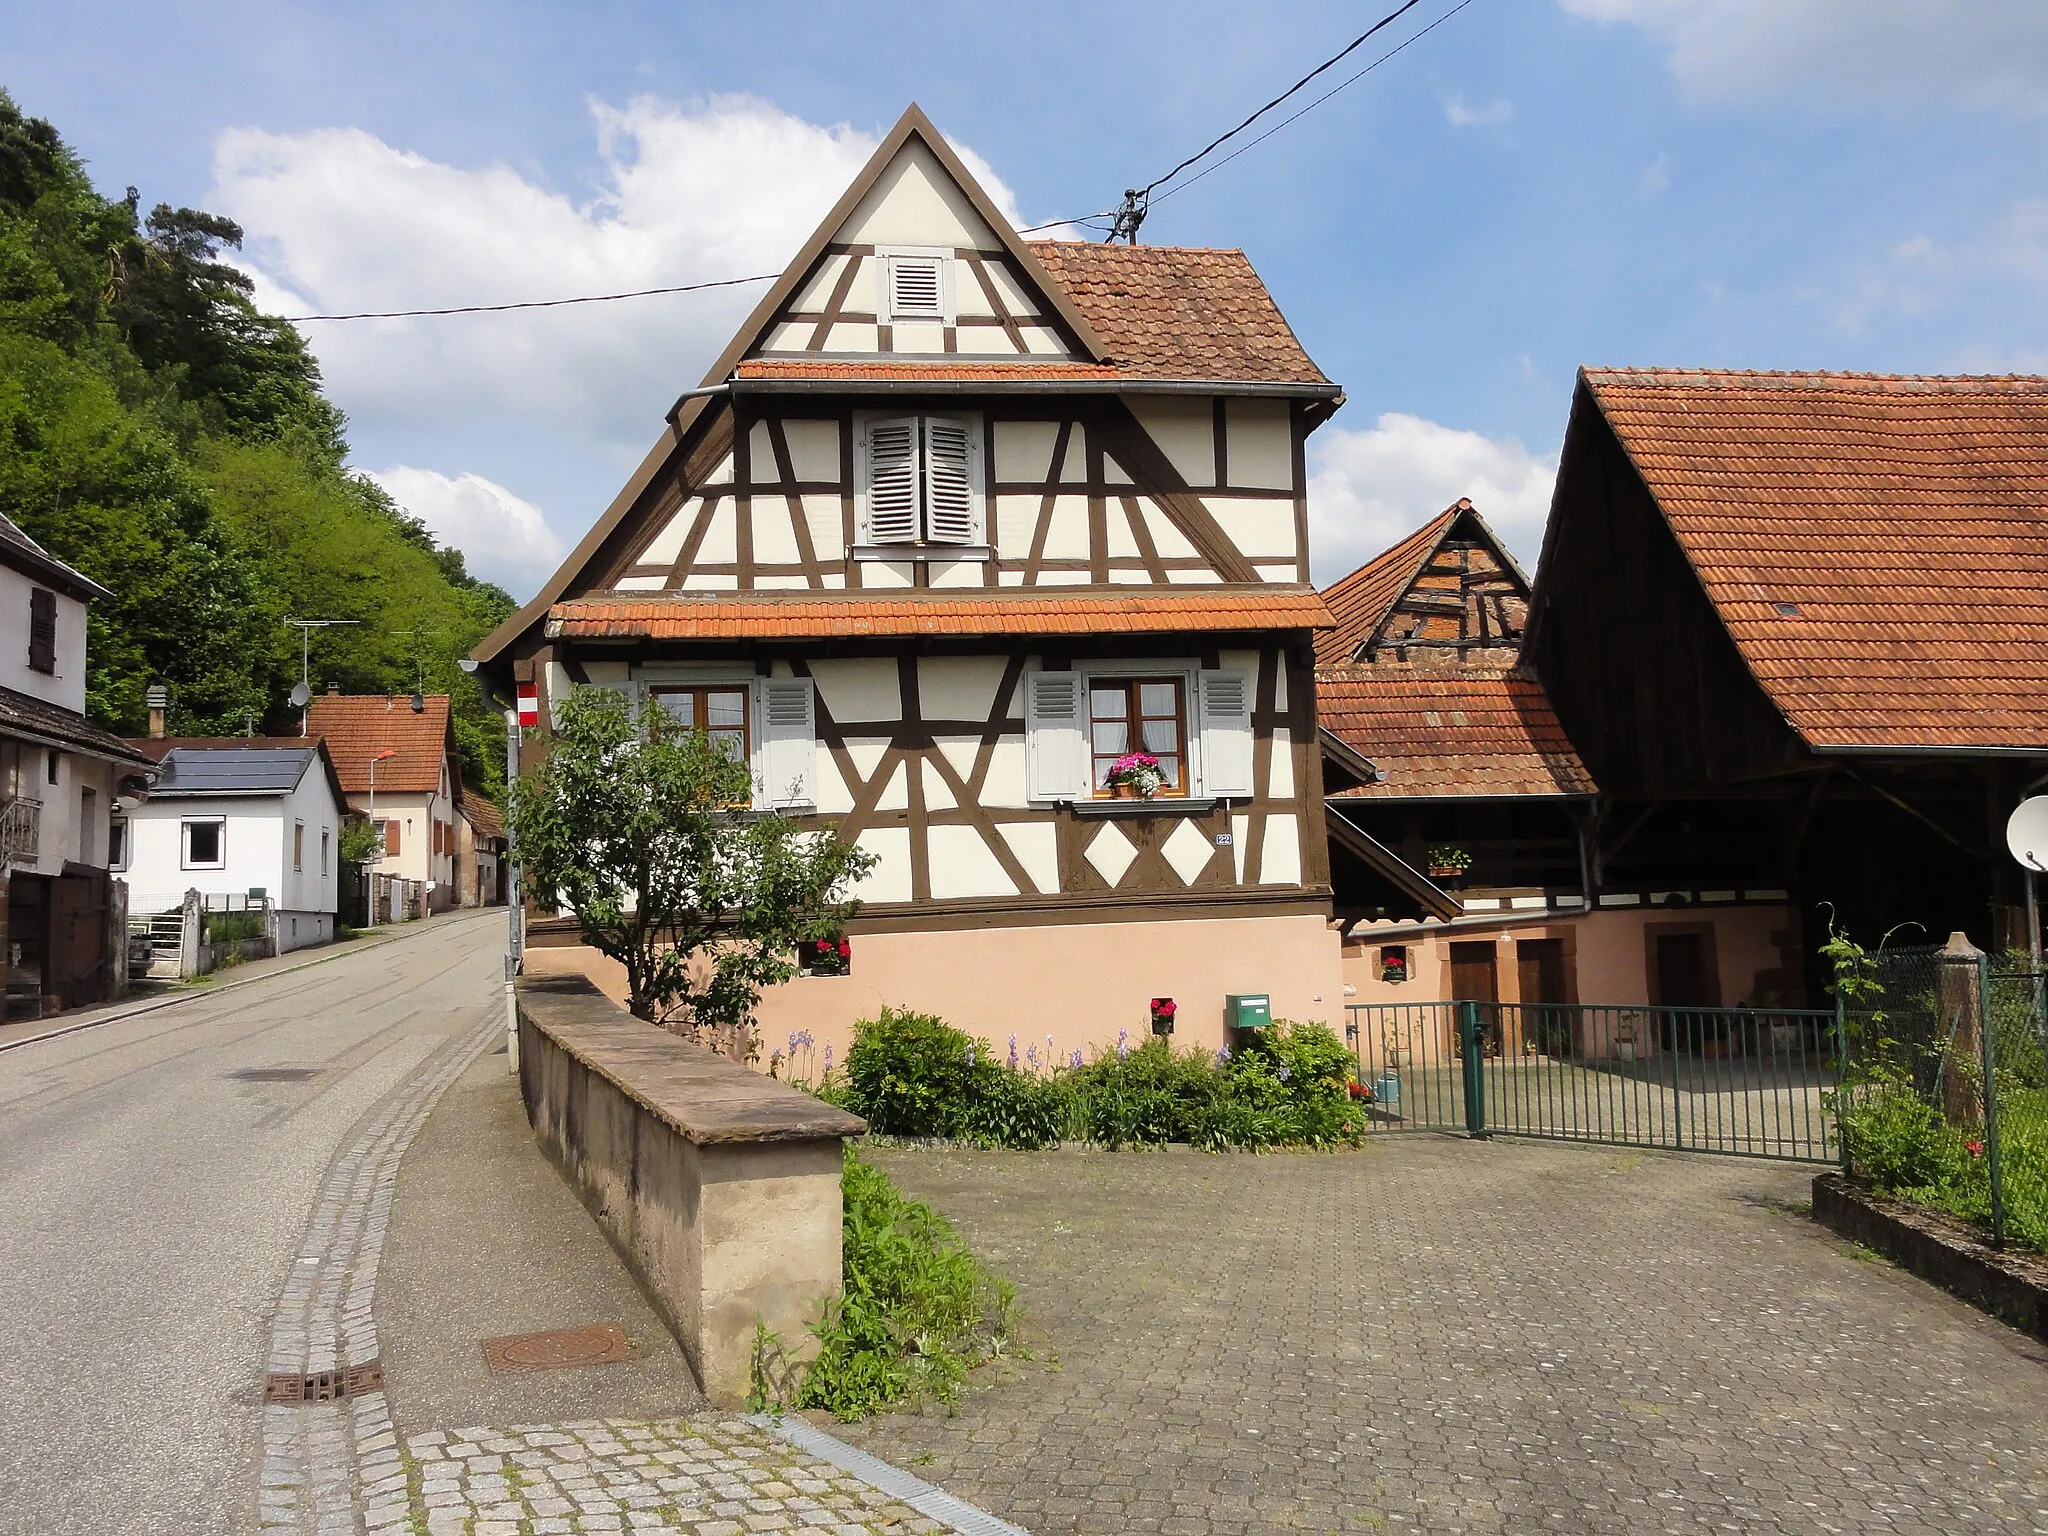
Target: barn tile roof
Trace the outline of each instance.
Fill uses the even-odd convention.
[[[1179,590],[984,592],[940,596],[927,592],[905,597],[765,593],[594,597],[555,603],[546,630],[550,638],[780,639],[938,635],[966,636],[1312,629],[1329,623],[1329,612],[1312,588],[1276,585],[1207,585]]]
[[[1123,380],[1128,376],[1116,366],[1049,359],[1035,362],[993,356],[985,361],[918,360],[882,361],[864,358],[843,361],[783,358],[753,358],[739,364],[734,373],[739,380],[905,383],[1072,382]]]
[[[1328,385],[1330,381],[1310,359],[1242,250],[1053,241],[1032,243],[1029,248],[1104,342],[1110,360],[1131,377]]]
[[[1915,377],[1814,373],[1586,370],[1581,378],[1659,506],[1753,675],[1796,731],[1816,748],[2048,748],[2048,379],[2033,377]]]
[[[388,748],[398,755],[377,764],[376,785],[380,792],[431,793],[439,788],[442,762],[453,754],[448,695],[427,695],[423,712],[413,712],[409,696],[317,694],[308,707],[308,734],[325,740],[343,788],[349,795],[366,794],[370,788],[369,761]]]
[[[1381,663],[1318,667],[1316,674],[1317,724],[1381,769],[1382,782],[1338,792],[1337,798],[1382,799],[1442,796],[1475,797],[1589,795],[1596,787],[1565,735],[1538,680],[1521,669]]]

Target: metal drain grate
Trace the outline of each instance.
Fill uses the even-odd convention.
[[[624,1330],[615,1323],[602,1323],[571,1329],[483,1340],[482,1345],[490,1369],[495,1373],[580,1366],[626,1361],[633,1357],[631,1342]]]
[[[246,1082],[296,1082],[308,1080],[318,1075],[320,1069],[297,1067],[276,1067],[272,1068],[249,1068],[236,1070],[225,1074],[229,1079]]]
[[[383,1389],[381,1361],[373,1361],[366,1364],[334,1370],[304,1374],[274,1373],[267,1376],[265,1401],[271,1403],[325,1402],[357,1397]]]

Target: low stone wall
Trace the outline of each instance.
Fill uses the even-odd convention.
[[[721,1407],[744,1404],[757,1322],[781,1336],[785,1350],[798,1355],[825,1298],[841,1286],[843,1142],[866,1131],[864,1121],[628,1015],[581,975],[524,978],[518,987],[519,1070],[526,1111],[539,1142],[583,1200],[678,1339],[708,1397]]]
[[[1858,1188],[1836,1173],[1817,1176],[1813,1188],[1813,1219],[2016,1328],[2048,1340],[2048,1261],[2028,1253],[1994,1249],[1959,1224]]]

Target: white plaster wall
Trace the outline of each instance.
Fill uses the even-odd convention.
[[[1294,486],[1291,414],[1288,402],[1280,400],[1233,398],[1226,401],[1226,442],[1229,484],[1239,487],[1292,490]]]
[[[970,826],[935,826],[929,828],[927,854],[931,893],[934,899],[1011,896],[1019,893],[977,828]]]
[[[1057,441],[1058,423],[1046,421],[999,421],[992,424],[993,430],[996,479],[1000,482],[1042,482],[1050,476],[1052,453]]]
[[[990,714],[1009,658],[1002,656],[960,656],[956,657],[928,657],[918,660],[918,673],[921,715],[926,720],[970,721],[986,720]]]
[[[790,419],[784,422],[783,427],[793,469],[797,479],[806,482],[839,482],[841,469],[841,436],[839,424],[835,421]]]
[[[51,782],[52,750],[24,743],[20,747],[20,795],[41,804],[37,860],[16,866],[28,873],[57,876],[67,862],[106,867],[110,812],[120,773],[108,761],[59,750],[55,755],[55,783]],[[82,791],[89,788],[94,792],[92,821],[89,829],[82,821]]]
[[[932,153],[915,140],[905,145],[839,230],[835,238],[839,243],[952,247],[994,248],[1000,243]],[[873,308],[872,285],[864,307]]]
[[[1293,561],[1297,554],[1296,526],[1293,501],[1274,498],[1235,498],[1210,495],[1202,499],[1235,547],[1250,560],[1271,559]]]
[[[180,903],[187,888],[209,895],[241,895],[260,886],[282,907],[290,890],[288,796],[262,797],[180,797],[146,800],[129,812],[129,862],[125,876],[131,891],[131,909],[137,912],[164,911]],[[182,822],[223,819],[223,868],[191,871],[182,867]]]
[[[1151,438],[1190,486],[1205,487],[1216,484],[1213,407],[1210,399],[1132,396],[1126,401]]]
[[[903,715],[897,663],[893,657],[823,659],[809,664],[819,698],[836,722],[844,724],[901,720]]]
[[[61,592],[55,592],[55,674],[46,674],[28,667],[31,592],[42,584],[8,567],[0,566],[0,685],[79,714],[84,713],[86,658],[86,605]]]

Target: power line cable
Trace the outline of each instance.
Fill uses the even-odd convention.
[[[608,294],[488,305],[476,305],[383,312],[368,312],[277,317],[288,323],[300,323],[442,316],[478,313],[493,313],[607,302],[644,297],[715,289],[773,280],[783,275],[779,272],[745,277]]]
[[[1460,0],[1451,9],[1326,92],[1229,154],[1178,185],[1158,194],[1161,201],[1186,189],[1280,131],[1414,44],[1472,4],[1475,0]]]
[[[1283,92],[1259,108],[1237,125],[1176,165],[1166,173],[1137,191],[1137,196],[1146,197],[1155,189],[1203,159],[1269,112],[1276,108],[1355,51],[1372,37],[1419,4],[1422,0],[1406,0],[1399,7],[1374,24],[1336,54],[1326,60]]]

